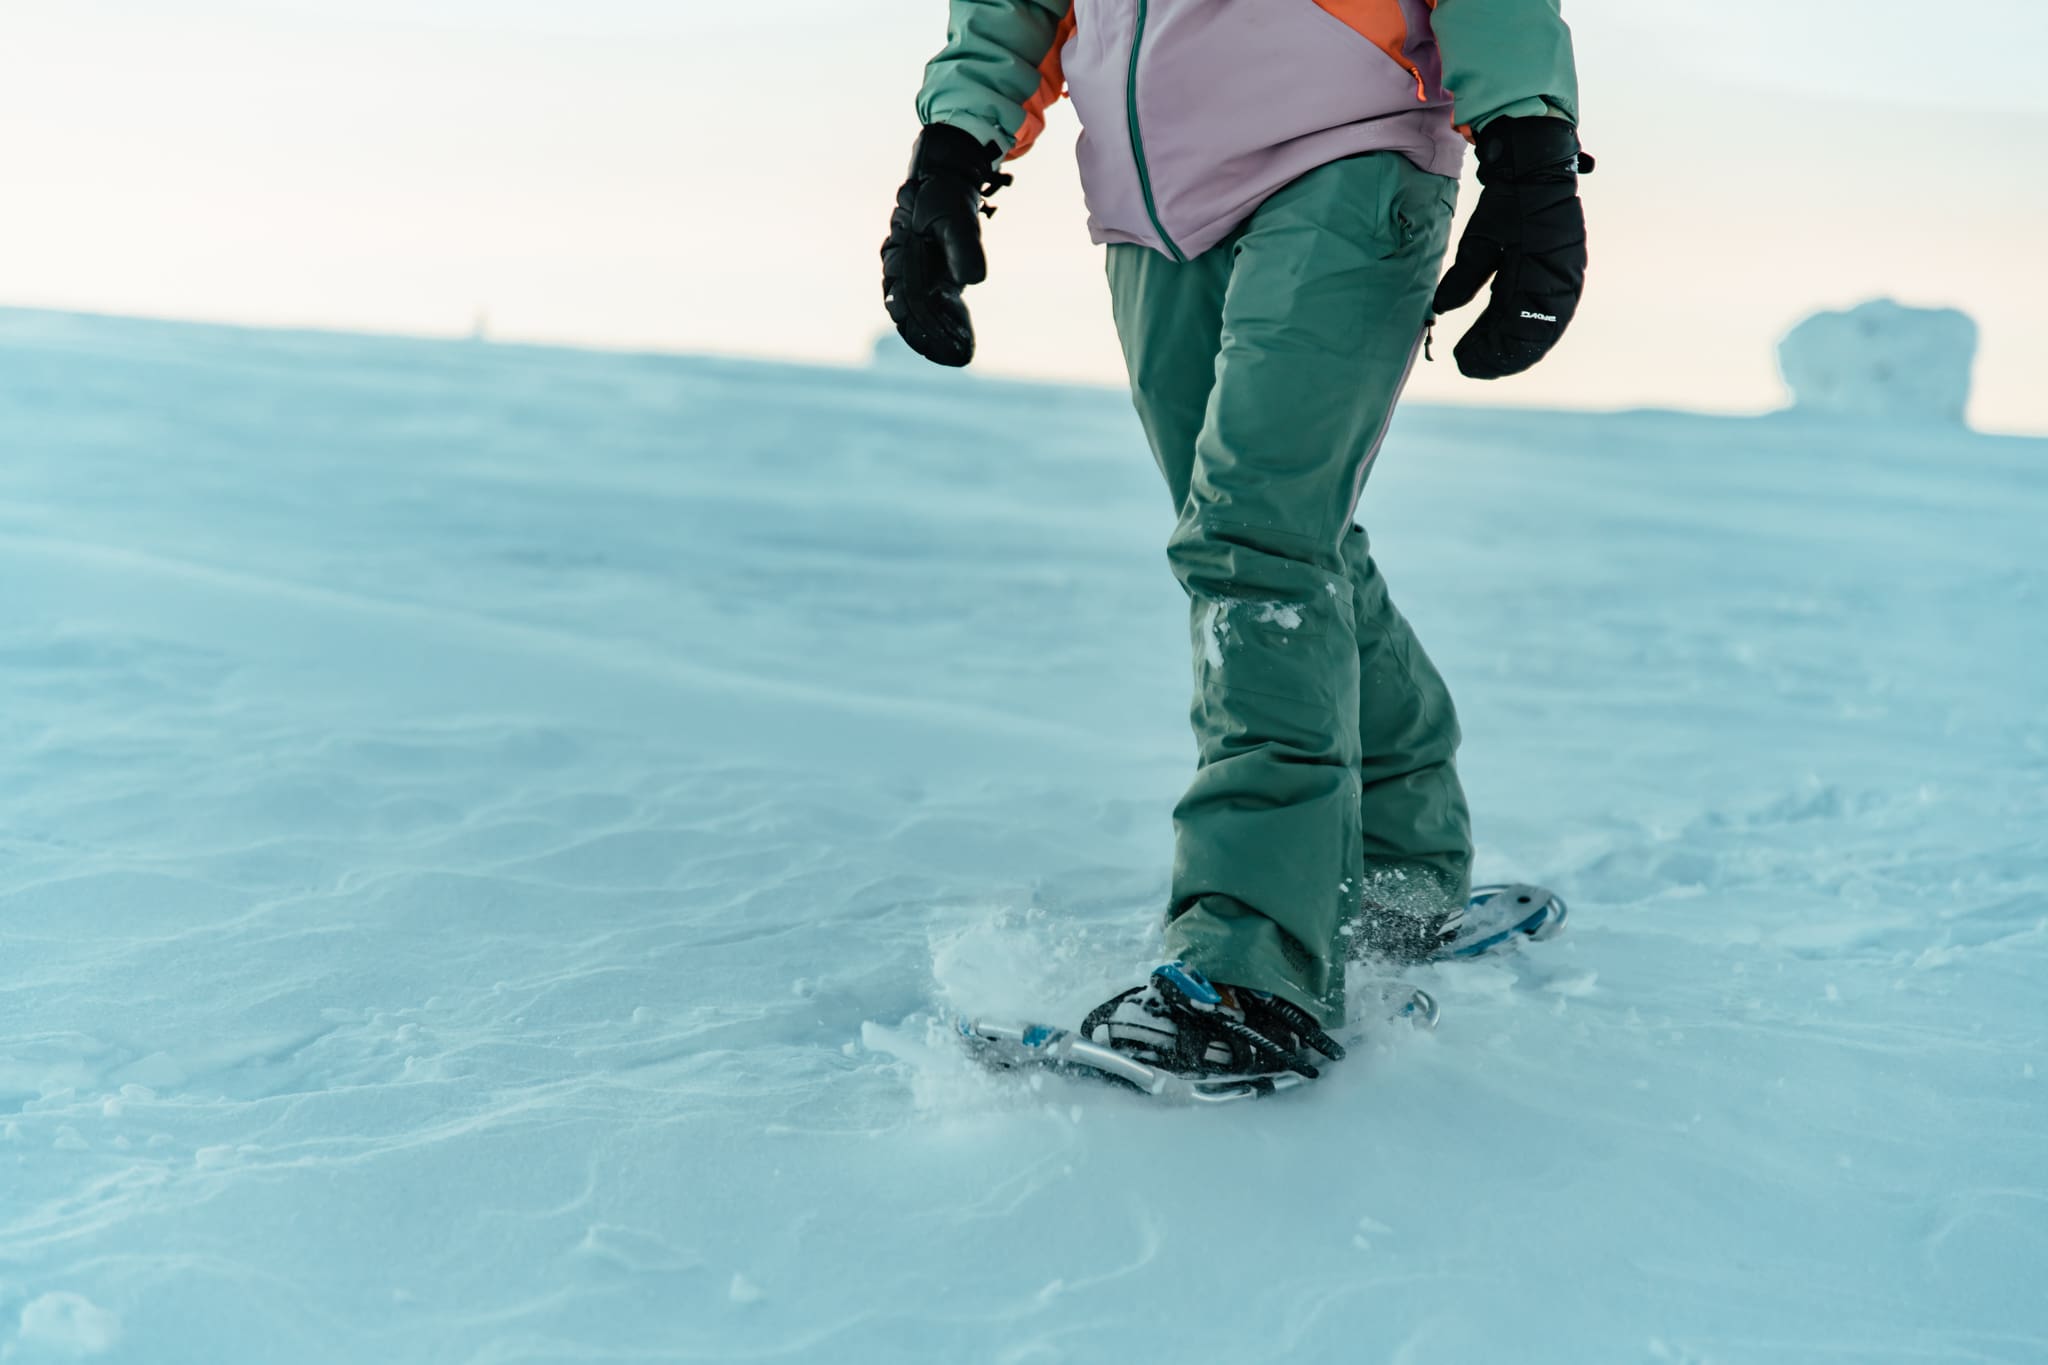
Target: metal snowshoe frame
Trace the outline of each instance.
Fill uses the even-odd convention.
[[[1438,960],[1452,960],[1482,956],[1521,939],[1544,941],[1563,931],[1570,910],[1562,897],[1544,887],[1514,882],[1473,887],[1465,908],[1455,921],[1457,936],[1436,956]]]

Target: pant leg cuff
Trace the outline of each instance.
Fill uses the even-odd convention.
[[[1266,992],[1288,1000],[1309,1012],[1326,1029],[1340,1026],[1344,1018],[1342,963],[1315,962],[1270,919],[1228,901],[1229,910],[1222,910],[1205,899],[1171,921],[1164,934],[1168,955],[1204,973],[1212,982]]]

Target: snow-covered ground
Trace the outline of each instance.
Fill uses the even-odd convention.
[[[935,1038],[933,1020],[962,1004],[1074,1016],[1152,961],[1169,848],[1166,813],[1188,767],[1184,610],[1161,553],[1171,514],[1122,395],[960,378],[154,324],[0,312],[0,1360],[142,1362],[937,1361],[2042,1362],[2048,1349],[2048,443],[1773,419],[1413,409],[1400,418],[1363,506],[1391,582],[1461,698],[1484,876],[1544,879],[1574,901],[1566,936],[1504,959],[1415,974],[1446,1006],[1434,1036],[1361,1021],[1354,1058],[1304,1094],[1221,1112],[1169,1112],[1107,1090],[980,1075]]]

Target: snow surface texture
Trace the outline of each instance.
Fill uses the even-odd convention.
[[[1507,958],[1415,973],[1445,1004],[1435,1036],[1361,1020],[1352,1057],[1305,1094],[1223,1112],[1170,1112],[1104,1089],[990,1076],[966,1066],[934,1021],[955,1006],[1073,1018],[1155,960],[1173,800],[1188,773],[1186,610],[1162,558],[1171,513],[1121,394],[886,373],[0,314],[0,1359],[20,1362],[1096,1362],[1165,1359],[1332,1362],[2038,1362],[2047,1358],[2048,986],[2048,442],[1806,422],[1415,409],[1400,417],[1363,506],[1396,593],[1460,694],[1485,878],[1542,879],[1573,898],[1567,935]]]
[[[1978,333],[1973,319],[1958,310],[1909,308],[1887,299],[1875,299],[1844,312],[1822,312],[1806,318],[1788,333],[1779,346],[1780,370],[1794,397],[1794,410],[1840,417],[1959,425],[1965,423]]]

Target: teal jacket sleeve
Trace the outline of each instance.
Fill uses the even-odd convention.
[[[1552,115],[1577,124],[1579,117],[1577,78],[1570,31],[1561,14],[1560,0],[1436,0],[1432,21],[1443,65],[1443,82],[1453,99],[1453,117],[1459,125],[1475,131],[1499,116]]]
[[[1044,78],[1040,68],[1051,51],[1057,33],[1073,0],[951,0],[947,44],[927,65],[916,109],[923,124],[948,123],[1009,154],[1027,123],[1031,106]]]

